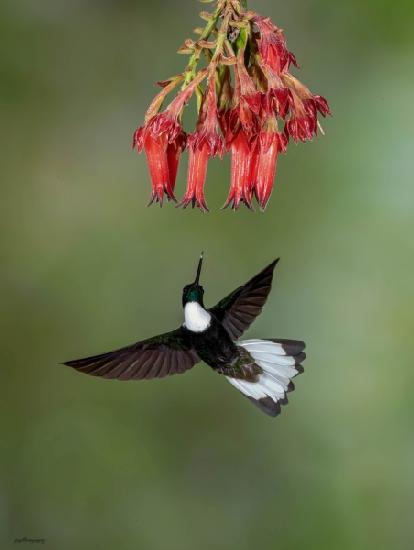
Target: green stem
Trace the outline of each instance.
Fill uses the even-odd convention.
[[[190,59],[186,70],[185,79],[183,86],[183,88],[187,86],[191,81],[194,77],[196,73],[196,69],[201,53],[201,49],[196,49],[192,55]],[[217,23],[220,13],[217,9],[212,18],[208,21],[204,30],[199,39],[200,40],[207,40],[214,29]]]
[[[241,4],[243,8],[247,10],[247,0],[241,0]]]
[[[212,58],[213,65],[217,60],[223,53],[224,44],[227,38],[229,28],[230,14],[229,12],[225,17],[223,21],[222,25],[218,33],[216,50]]]

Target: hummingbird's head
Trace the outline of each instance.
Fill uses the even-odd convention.
[[[197,269],[197,274],[194,283],[185,286],[183,290],[183,294],[182,298],[183,308],[189,302],[196,302],[203,306],[203,301],[204,289],[199,283],[200,276],[203,262],[203,252],[200,257]]]

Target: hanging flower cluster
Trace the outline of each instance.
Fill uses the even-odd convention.
[[[158,202],[162,205],[165,197],[175,202],[175,184],[181,154],[188,148],[189,156],[187,187],[184,197],[178,205],[184,208],[190,205],[208,211],[204,190],[209,158],[231,154],[231,181],[229,193],[224,207],[238,208],[242,203],[251,209],[254,197],[263,211],[266,207],[272,192],[279,153],[285,153],[291,140],[295,142],[312,140],[319,128],[318,115],[327,116],[330,112],[326,99],[313,93],[289,72],[292,65],[297,67],[296,58],[287,48],[283,32],[268,18],[246,9],[244,0],[218,0],[214,13],[201,12],[201,16],[206,22],[206,28],[194,29],[199,36],[197,41],[187,40],[178,52],[192,56],[184,72],[160,83],[162,90],[155,98],[147,111],[144,125],[135,131],[132,147],[145,151],[152,183],[151,203]],[[194,94],[197,99],[198,119],[195,131],[188,134],[183,129],[182,118],[185,107]],[[168,95],[178,89],[176,96],[163,111],[163,105]]]

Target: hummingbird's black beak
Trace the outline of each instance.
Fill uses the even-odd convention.
[[[202,252],[200,256],[200,257],[197,269],[197,274],[196,279],[194,284],[197,285],[199,285],[199,281],[202,267],[204,253]]]

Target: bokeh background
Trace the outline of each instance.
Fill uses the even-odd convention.
[[[414,327],[413,103],[414,3],[406,1],[250,0],[250,7],[270,16],[282,27],[301,65],[300,79],[330,100],[335,117],[325,122],[326,137],[292,148],[280,162],[277,188],[266,213],[219,211],[228,189],[228,161],[211,163],[206,192],[212,212],[208,215],[171,207],[145,209],[150,190],[145,160],[130,151],[130,139],[156,89],[153,83],[179,71],[186,60],[174,51],[199,23],[197,12],[203,6],[192,0],[3,0],[0,13],[1,225],[0,548],[15,547],[15,538],[44,538],[48,547],[62,550],[78,548],[167,550],[273,548],[319,550],[413,549],[414,532],[414,386],[412,339]],[[207,251],[203,280],[210,305],[278,256],[282,257],[274,290],[262,316],[247,334],[251,337],[304,338],[308,345],[307,368],[281,417],[275,420],[265,417],[226,382],[201,365],[185,376],[147,383],[116,383],[82,376],[59,365],[63,360],[105,351],[172,328],[181,322],[181,288],[193,278],[198,253]],[[181,169],[179,189],[184,190],[185,162]]]

